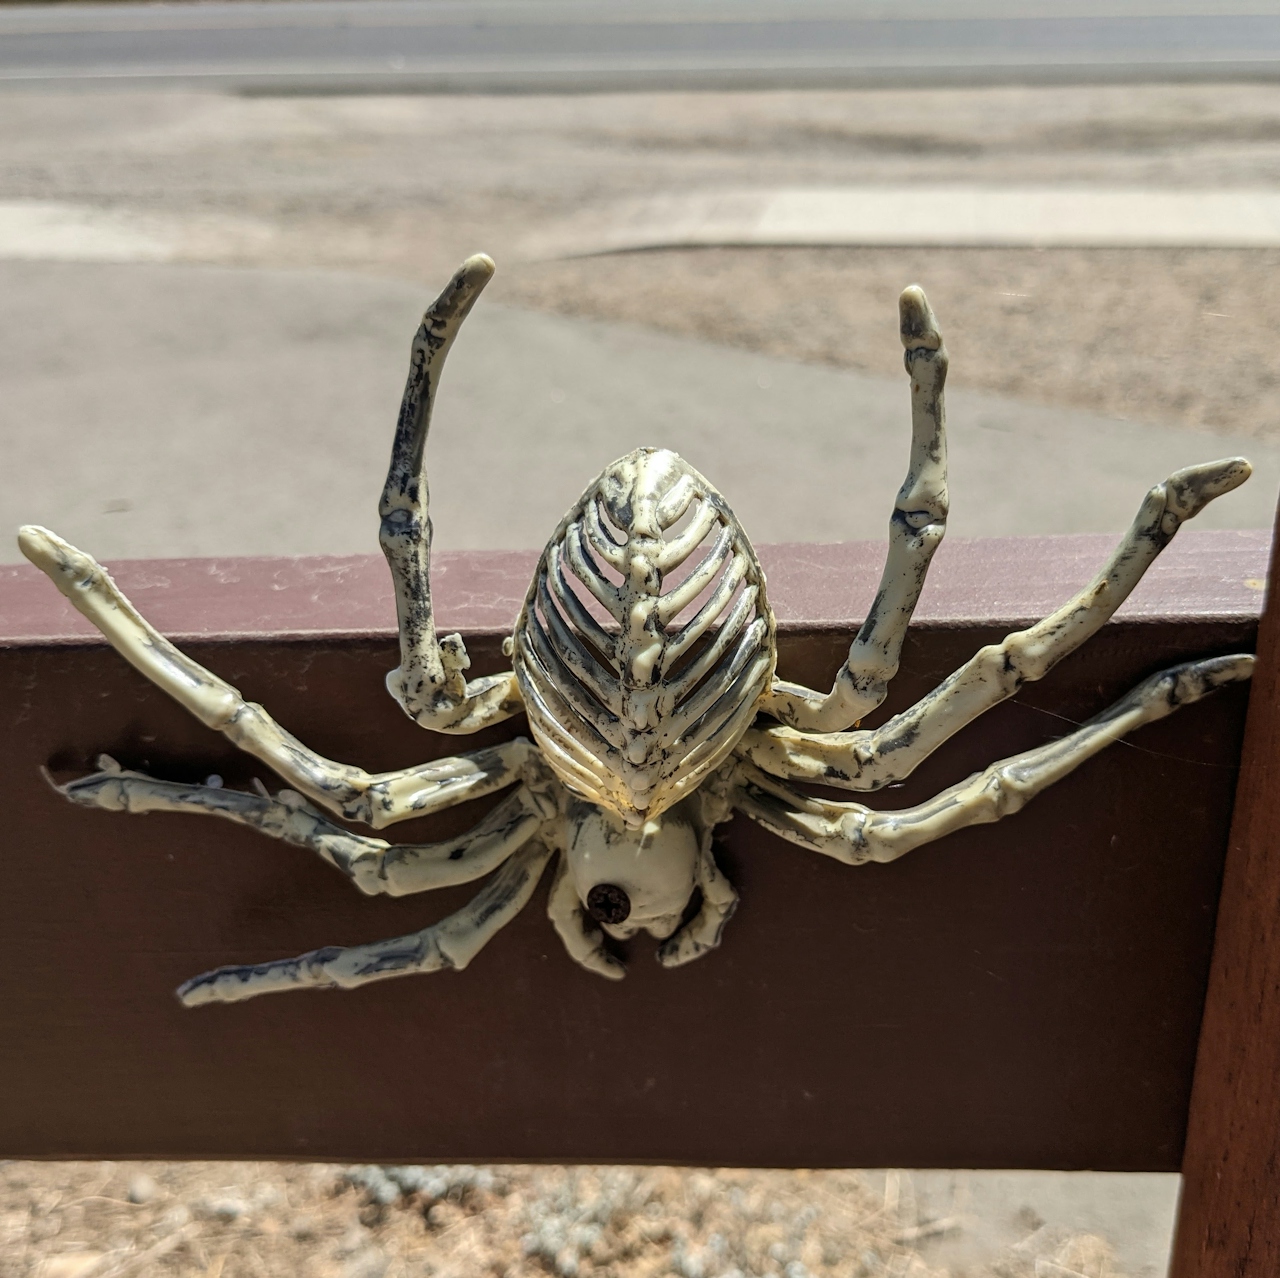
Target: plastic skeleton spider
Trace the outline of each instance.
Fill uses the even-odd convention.
[[[130,663],[205,723],[272,768],[293,788],[270,795],[164,781],[100,760],[101,771],[60,787],[77,804],[119,811],[211,813],[313,850],[367,893],[407,894],[494,876],[466,907],[416,934],[349,948],[327,947],[291,959],[221,968],[190,980],[178,991],[183,1003],[228,1002],[299,987],[348,987],[399,975],[463,967],[529,900],[549,861],[557,862],[547,913],[573,959],[606,978],[625,971],[604,942],[645,930],[660,940],[659,962],[682,965],[716,946],[738,899],[711,855],[712,829],[738,811],[784,839],[852,865],[887,861],[967,825],[1001,819],[1121,736],[1252,672],[1252,655],[1231,655],[1183,664],[1150,677],[1109,708],[1058,741],[996,763],[916,807],[883,812],[805,794],[795,780],[866,792],[901,779],[954,733],[1080,646],[1108,620],[1186,519],[1249,477],[1249,463],[1234,458],[1182,470],[1149,491],[1127,533],[1095,579],[1050,617],[981,651],[919,702],[872,731],[855,729],[883,700],[947,515],[943,390],[948,357],[924,294],[913,286],[901,295],[901,331],[913,404],[909,471],[891,516],[889,549],[880,589],[829,694],[775,679],[775,626],[757,556],[725,499],[699,474],[671,451],[642,448],[605,469],[562,520],[543,552],[507,649],[515,669],[467,682],[468,659],[460,635],[436,636],[429,582],[430,525],[424,451],[437,379],[456,332],[494,268],[487,256],[469,259],[426,315],[413,343],[411,367],[381,505],[381,541],[396,585],[401,659],[386,684],[408,714],[423,727],[463,735],[525,711],[533,737],[378,776],[320,757],[150,628],[93,559],[40,527],[23,528],[20,547]],[[377,828],[509,788],[513,790],[466,835],[440,844],[400,845],[351,833],[320,810]]]

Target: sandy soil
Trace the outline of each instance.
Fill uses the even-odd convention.
[[[857,1172],[700,1172],[657,1168],[475,1167],[382,1168],[239,1163],[205,1164],[17,1163],[0,1164],[0,1272],[7,1278],[438,1278],[543,1278],[1009,1278],[1122,1278],[1104,1241],[1025,1221],[1025,1237],[983,1269],[945,1270],[927,1260],[928,1241],[963,1226],[961,1219],[917,1220],[909,1176],[890,1173],[879,1192]]]
[[[1125,418],[1257,436],[1280,437],[1280,363],[1277,359],[1280,296],[1258,285],[1280,269],[1280,251],[1165,250],[724,249],[635,253],[519,267],[505,285],[508,300],[565,314],[621,319],[784,357],[893,375],[900,371],[901,353],[894,323],[897,292],[909,281],[923,284],[947,335],[953,383]]]
[[[1274,352],[1280,301],[1264,284],[1280,262],[1278,251],[718,250],[646,253],[570,261],[532,262],[526,246],[572,214],[652,192],[806,184],[1009,181],[1168,187],[1273,186],[1280,182],[1280,84],[500,97],[241,98],[199,93],[5,93],[0,119],[0,199],[56,200],[187,220],[189,259],[268,267],[330,267],[419,281],[426,298],[466,253],[484,248],[500,261],[493,299],[574,314],[621,318],[801,359],[871,369],[898,368],[892,319],[898,292],[910,281],[923,284],[946,327],[955,383],[1152,422],[1270,435],[1280,432]]]

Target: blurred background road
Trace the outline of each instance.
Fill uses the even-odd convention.
[[[1207,5],[1181,0],[1139,4],[1090,0],[926,0],[907,9],[881,0],[658,0],[310,0],[292,4],[238,3],[17,10],[0,20],[0,77],[12,80],[213,80],[240,87],[402,88],[469,91],[649,88],[795,87],[881,80],[1106,79],[1211,79],[1274,73],[1280,57],[1280,9],[1273,3]]]
[[[1201,518],[1219,526],[1266,526],[1280,477],[1274,349],[1280,296],[1260,284],[1280,259],[1280,244],[1100,246],[734,243],[744,192],[837,192],[856,208],[860,192],[917,193],[945,223],[955,189],[1126,196],[1280,192],[1280,92],[1270,83],[545,94],[253,95],[190,88],[13,88],[0,94],[0,368],[6,467],[0,482],[0,523],[43,520],[106,555],[367,551],[410,338],[422,309],[468,252],[490,251],[500,272],[467,327],[446,374],[431,452],[439,545],[534,547],[601,466],[641,442],[676,444],[724,490],[759,540],[879,537],[904,464],[909,410],[896,319],[896,294],[910,281],[926,287],[952,352],[953,536],[1120,529],[1151,482],[1192,461],[1245,451],[1260,467],[1257,479]],[[583,228],[633,227],[638,206],[650,227],[666,207],[687,220],[695,196],[730,243],[578,256]]]
[[[492,252],[500,270],[450,358],[429,451],[438,546],[535,547],[603,464],[642,442],[676,446],[721,487],[757,541],[880,538],[905,461],[909,414],[895,315],[898,291],[912,281],[926,287],[951,350],[952,535],[1120,530],[1148,486],[1182,464],[1242,452],[1257,463],[1255,480],[1201,517],[1214,527],[1268,527],[1280,478],[1279,291],[1268,287],[1280,258],[1280,3],[923,0],[918,5],[721,0],[683,4],[297,0],[291,4],[0,5],[0,527],[43,521],[103,557],[374,551],[377,499],[413,331],[422,309],[468,252]],[[913,1196],[893,1249],[853,1273],[1156,1278],[1163,1271],[1177,1178],[933,1173],[874,1185],[886,1203]],[[0,1198],[0,1256],[46,1278],[82,1278],[62,1244],[4,1230],[58,1195],[58,1170],[10,1166]],[[416,1274],[370,1220],[348,1207],[347,1233],[327,1252],[298,1226],[298,1248],[332,1275]],[[1101,1234],[1111,1249],[1063,1251],[1077,1234]],[[262,1170],[236,1191],[248,1204],[276,1173]],[[829,1271],[812,1257],[787,1278]],[[216,1253],[191,1273],[222,1273]],[[6,533],[0,563],[19,558]]]

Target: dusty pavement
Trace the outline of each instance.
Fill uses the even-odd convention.
[[[553,96],[243,97],[182,91],[142,93],[6,92],[0,112],[0,200],[64,202],[168,220],[180,230],[179,260],[257,266],[327,267],[373,273],[434,289],[465,254],[484,248],[500,261],[492,300],[568,314],[620,319],[784,356],[883,373],[900,366],[894,335],[881,322],[905,282],[921,282],[948,325],[955,383],[1157,424],[1214,428],[1247,436],[1280,432],[1273,352],[1280,294],[1263,286],[1280,261],[1275,250],[690,250],[563,262],[529,261],[529,247],[570,215],[652,192],[771,186],[964,181],[1193,188],[1274,187],[1280,180],[1280,89],[1273,85],[1212,85]]]
[[[179,246],[164,272],[234,267],[250,292],[269,274],[339,272],[429,294],[464,254],[484,247],[501,262],[491,298],[506,308],[612,321],[875,376],[900,377],[900,352],[888,316],[904,283],[921,281],[947,326],[955,390],[1011,396],[1044,410],[1067,408],[1147,430],[1209,429],[1242,439],[1280,439],[1274,346],[1280,300],[1267,283],[1279,259],[1275,251],[698,250],[567,261],[535,261],[529,244],[578,210],[664,189],[915,181],[1052,181],[1207,188],[1280,185],[1280,88],[1213,86],[545,97],[239,97],[190,92],[6,93],[0,97],[0,200],[86,207],[169,228]],[[874,1185],[849,1173],[734,1175],[547,1169],[445,1174],[381,1207],[337,1168],[164,1165],[141,1169],[155,1183],[128,1199],[138,1168],[12,1164],[0,1168],[0,1273],[47,1278],[116,1278],[129,1273],[230,1278],[322,1273],[344,1278],[475,1272],[745,1275],[925,1278],[940,1272],[1062,1278],[1157,1274],[1172,1212],[1172,1178],[1090,1181],[1095,1225],[1062,1209],[1058,1217],[1007,1196],[984,1259],[946,1248],[983,1231],[949,1224],[950,1200],[909,1207],[911,1180]],[[10,351],[24,350],[26,389],[74,364],[85,316],[73,282],[60,295],[58,361],[42,369],[20,310],[5,319]],[[50,397],[34,398],[3,440],[6,457],[36,468],[60,434]],[[90,500],[92,520],[146,517],[148,499],[86,483],[56,497],[65,509]],[[381,328],[361,312],[294,317],[334,351],[360,345]],[[191,367],[211,331],[227,332],[227,314],[171,328],[165,340]],[[161,439],[166,423],[142,392],[128,402],[139,431]],[[300,432],[276,445],[321,468],[335,465]],[[166,461],[168,483],[198,467],[198,452],[179,441]],[[186,387],[214,415],[228,406],[212,377]],[[236,507],[224,504],[206,516],[234,524]],[[1099,1228],[1118,1249],[1079,1239]]]
[[[103,559],[273,553],[374,553],[378,502],[406,368],[406,348],[424,303],[421,287],[347,272],[245,270],[173,264],[0,262],[0,437],[8,439],[0,481],[0,530],[42,522]],[[442,377],[428,454],[436,544],[446,548],[539,549],[584,486],[611,460],[645,444],[674,448],[717,484],[757,542],[883,540],[891,505],[905,471],[910,422],[908,382],[900,366],[888,376],[802,363],[655,331],[648,326],[553,315],[491,303],[486,295],[470,317]],[[1121,530],[1153,482],[1188,464],[1244,452],[1256,469],[1250,482],[1199,515],[1195,527],[1267,528],[1280,484],[1280,442],[1129,422],[955,386],[948,389],[951,538]],[[896,343],[896,311],[887,307],[877,327]],[[0,540],[0,563],[21,560],[9,533]]]

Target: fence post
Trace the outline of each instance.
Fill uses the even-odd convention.
[[[1204,1017],[1202,1023],[1183,1166],[1184,1184],[1170,1278],[1271,1278],[1280,1273],[1280,601],[1277,597],[1277,559],[1274,544],[1267,599],[1260,627],[1257,670],[1253,682]]]

